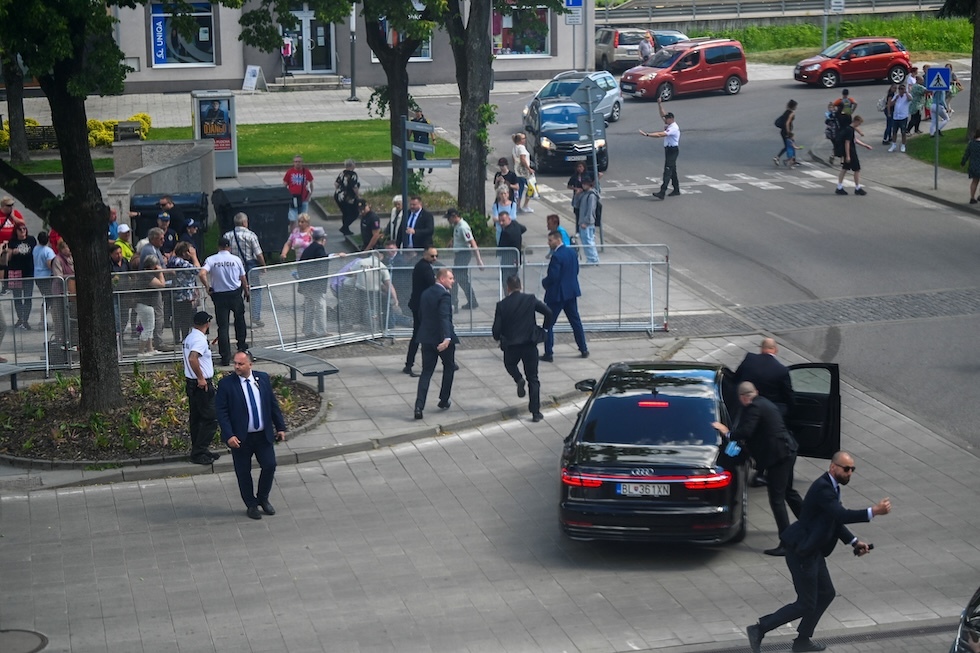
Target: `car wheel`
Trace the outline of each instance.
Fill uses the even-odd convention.
[[[747,534],[747,515],[748,497],[747,482],[743,482],[742,487],[742,514],[737,531],[729,541],[731,543],[739,543],[743,541]]]
[[[610,71],[609,62],[607,56],[603,55],[601,61],[601,69],[606,71]]]
[[[620,119],[622,110],[621,105],[618,101],[614,102],[611,113],[609,119],[610,122],[618,122]]]
[[[742,83],[739,77],[733,75],[727,79],[725,86],[725,90],[727,94],[732,95],[738,94],[741,88]]]
[[[840,76],[836,71],[828,70],[822,73],[820,77],[820,82],[823,87],[828,89],[836,87],[840,82]]]
[[[673,99],[674,95],[674,90],[672,84],[668,82],[664,82],[666,83],[661,84],[657,92],[657,97],[661,98],[664,101],[669,101]]]
[[[906,79],[907,75],[907,70],[902,66],[895,66],[889,71],[888,78],[891,83],[900,84]]]

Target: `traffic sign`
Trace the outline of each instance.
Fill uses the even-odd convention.
[[[830,12],[834,14],[843,14],[845,10],[845,0],[830,0]]]
[[[583,8],[583,0],[565,0],[565,8]]]
[[[926,88],[929,91],[949,91],[951,86],[951,71],[943,66],[938,68],[930,68],[927,73]]]

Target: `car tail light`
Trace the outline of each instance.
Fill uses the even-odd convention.
[[[732,481],[732,474],[728,471],[724,471],[710,476],[688,477],[684,482],[685,488],[689,490],[707,490],[720,489],[728,486]]]
[[[591,477],[585,477],[568,471],[567,468],[563,468],[561,473],[562,483],[570,486],[596,488],[602,486],[602,480]]]
[[[614,30],[613,47],[618,49],[619,45],[619,33],[617,29],[615,32]]]
[[[669,403],[667,401],[653,400],[642,400],[638,402],[638,406],[642,408],[665,408],[669,407]]]

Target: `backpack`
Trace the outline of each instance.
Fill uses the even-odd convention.
[[[825,137],[832,142],[836,142],[839,132],[839,125],[837,120],[833,116],[825,121]]]
[[[785,128],[787,122],[788,116],[788,110],[779,116],[775,121],[773,125],[781,130]]]
[[[596,196],[596,202],[594,215],[595,221],[595,227],[597,228],[601,227],[602,223],[602,213],[603,209],[601,199],[599,193],[595,189],[591,189],[591,192]]]

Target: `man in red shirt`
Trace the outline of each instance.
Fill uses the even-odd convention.
[[[290,233],[296,228],[299,214],[308,212],[309,200],[312,195],[314,177],[308,168],[303,163],[301,155],[295,155],[293,165],[285,174],[283,180],[292,197],[288,215]]]
[[[14,208],[14,199],[8,196],[4,196],[0,201],[0,242],[7,242],[13,237],[17,224],[23,224],[25,221],[23,216],[18,210]]]

